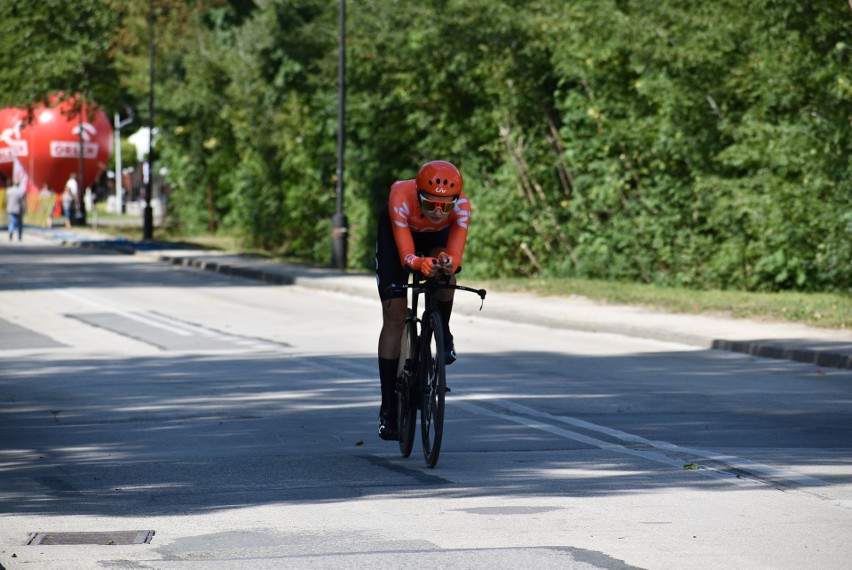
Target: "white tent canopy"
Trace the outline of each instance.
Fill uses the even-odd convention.
[[[144,162],[149,150],[149,143],[150,139],[148,127],[143,127],[128,137],[128,141],[136,147],[138,162]],[[158,132],[158,128],[154,128],[153,134],[154,136],[154,143],[156,143],[156,136]]]

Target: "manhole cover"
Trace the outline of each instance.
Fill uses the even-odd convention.
[[[140,531],[96,532],[53,532],[31,533],[27,545],[129,545],[150,543],[155,533],[153,530],[142,530]]]

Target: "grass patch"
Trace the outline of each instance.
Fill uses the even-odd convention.
[[[774,293],[757,293],[737,291],[699,291],[688,289],[660,287],[652,285],[577,279],[534,279],[504,279],[483,281],[481,285],[489,289],[559,296],[578,295],[609,304],[639,305],[677,313],[714,314],[744,318],[797,322],[818,327],[844,329],[852,328],[852,294],[782,292]]]
[[[491,290],[511,292],[524,292],[540,295],[563,296],[578,295],[600,302],[611,304],[639,305],[668,312],[730,316],[740,318],[794,322],[825,328],[852,329],[852,295],[837,293],[798,293],[794,292],[758,293],[735,291],[702,291],[620,282],[559,278],[548,279],[534,278],[509,278],[492,280],[475,280],[477,285]],[[262,256],[274,260],[300,264],[300,260],[281,256],[273,252],[246,247],[238,238],[225,235],[188,236],[167,225],[155,228],[155,240],[160,241],[187,244],[208,249]],[[141,240],[141,228],[138,224],[133,226],[99,226],[96,231],[133,240]]]
[[[252,255],[272,260],[302,265],[311,265],[295,257],[281,255],[275,252],[249,246],[238,237],[220,233],[213,235],[208,234],[192,235],[185,234],[180,228],[168,223],[153,229],[153,241],[219,251],[228,253]],[[112,224],[91,228],[99,233],[135,241],[142,240],[142,225],[137,222],[132,224]]]

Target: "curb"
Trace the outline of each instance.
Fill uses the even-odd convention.
[[[754,356],[806,363],[824,367],[852,369],[852,355],[826,350],[815,350],[782,344],[777,341],[764,343],[758,342],[736,341],[717,339],[712,342],[711,348],[718,350],[743,353]]]
[[[852,343],[840,350],[814,340],[795,340],[761,339],[745,341],[713,338],[696,334],[681,334],[649,327],[602,325],[562,319],[537,318],[498,310],[492,317],[504,320],[514,320],[561,329],[620,334],[627,336],[693,345],[701,348],[741,353],[757,357],[793,361],[829,368],[852,369]],[[341,287],[340,283],[325,285],[315,277],[345,277],[353,274],[331,269],[315,269],[298,266],[288,266],[259,259],[256,263],[235,263],[231,260],[211,259],[200,250],[198,255],[186,255],[186,248],[181,251],[168,244],[152,245],[142,250],[136,242],[116,240],[74,240],[62,239],[62,245],[113,250],[124,254],[144,256],[162,262],[177,266],[213,272],[228,276],[256,280],[275,285],[297,285],[317,289],[330,290],[363,297],[363,288]],[[173,249],[174,254],[163,253],[163,249]]]

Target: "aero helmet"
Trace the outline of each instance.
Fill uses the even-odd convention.
[[[458,169],[451,163],[444,161],[434,161],[426,163],[422,166],[417,175],[416,180],[417,190],[434,195],[441,196],[457,197],[461,194],[463,187],[463,179]]]

